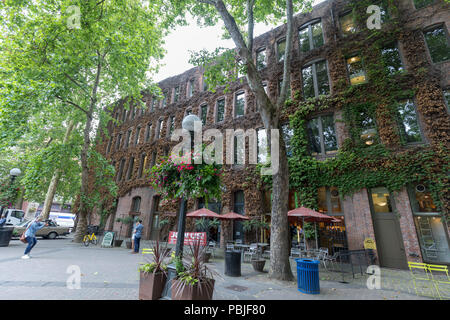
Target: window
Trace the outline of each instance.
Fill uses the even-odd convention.
[[[152,125],[150,122],[148,125],[147,123],[147,127],[146,131],[147,129],[146,135],[145,142],[149,142],[151,138],[152,130]]]
[[[233,211],[238,214],[245,215],[245,198],[244,193],[242,190],[238,190],[233,193]],[[235,240],[239,239],[240,240],[244,240],[244,234],[243,225],[242,221],[234,221],[233,224],[233,239]]]
[[[189,80],[188,85],[188,91],[187,89],[188,94],[188,98],[192,97],[193,96],[195,81],[194,83],[194,79],[190,79],[192,80]]]
[[[329,115],[325,116],[320,116],[309,121],[307,127],[312,155],[317,155],[319,154],[324,155],[331,154],[335,153],[338,149],[336,132],[335,131],[333,115]]]
[[[257,159],[258,163],[266,163],[268,159],[268,147],[266,130],[263,128],[261,128],[257,130]]]
[[[121,144],[122,136],[121,132],[118,136],[116,143],[115,149],[117,150],[120,148]]]
[[[157,134],[155,138],[158,139],[161,137],[162,137],[162,133],[164,124],[164,120],[162,119],[161,118],[158,122],[158,128],[156,134]]]
[[[444,91],[443,89],[444,95],[444,99],[447,106],[447,109],[450,113],[450,89],[445,89]]]
[[[139,127],[137,127],[135,135],[135,145],[136,147],[139,143],[140,141],[140,134],[141,128]]]
[[[124,148],[128,148],[130,144],[132,132],[132,130],[128,130],[126,139]]]
[[[180,88],[179,86],[178,86],[174,88],[174,91],[173,102],[177,102],[179,100]]]
[[[126,118],[126,112],[127,112],[124,108],[122,115],[122,122],[125,122]]]
[[[134,157],[131,157],[130,160],[128,172],[127,180],[130,180],[131,179],[133,175],[134,163]]]
[[[325,214],[332,216],[338,215],[339,216],[343,215],[343,210],[341,204],[338,188],[334,187],[320,187],[318,190],[318,211]]]
[[[141,197],[135,197],[132,199],[132,203],[131,210],[133,212],[140,212]]]
[[[344,36],[345,36],[358,32],[359,30],[354,17],[353,12],[348,12],[350,13],[345,14],[340,17],[340,21],[341,31]]]
[[[155,166],[156,162],[156,156],[157,156],[156,152],[153,152],[152,155],[151,163],[151,167]]]
[[[155,97],[152,98],[151,108],[151,112],[153,112],[155,109],[156,111],[157,103],[160,101]]]
[[[444,29],[444,25],[442,25],[429,30],[424,32],[425,39],[433,63],[436,63],[449,60],[450,58],[450,48],[448,39],[448,35],[446,29]]]
[[[147,165],[148,158],[146,154],[145,153],[141,155],[141,160],[138,174],[138,178],[142,178],[143,174],[144,171]]]
[[[201,113],[200,117],[202,121],[202,125],[206,125],[207,119],[208,106],[206,105],[202,105],[200,108]]]
[[[281,94],[281,90],[283,83],[283,78],[282,78],[278,80],[278,92],[279,96]],[[289,99],[291,98],[291,87],[292,86],[288,85],[287,90],[286,98]],[[266,91],[266,88],[265,89]]]
[[[324,43],[321,20],[317,22],[312,22],[303,27],[299,31],[299,42],[300,52],[307,52],[323,45]]]
[[[371,116],[367,110],[360,110],[360,111],[357,116],[357,122],[356,124],[360,131],[360,135],[359,138],[367,145],[371,145],[375,142],[376,134],[377,136],[376,124],[374,119],[372,115]]]
[[[173,116],[171,116],[169,121],[169,125],[168,136],[171,136],[174,130],[175,122],[175,117]]]
[[[327,62],[324,60],[313,64],[302,69],[303,95],[305,99],[316,97],[320,95],[326,95],[330,93],[329,79],[328,78]]]
[[[408,186],[408,192],[417,232],[418,232],[420,246],[422,251],[423,258],[425,261],[445,263],[450,263],[450,252],[448,236],[439,211],[437,207],[434,203],[432,195],[427,186],[421,183],[418,183],[413,185]]]
[[[225,106],[225,99],[221,99],[217,101],[216,108],[216,123],[221,122],[224,120]]]
[[[163,93],[163,98],[161,107],[163,108],[166,107],[167,103],[167,95],[168,95],[167,93]]]
[[[405,142],[408,143],[422,142],[421,132],[415,106],[412,100],[406,100],[398,103],[398,109],[397,107],[398,115],[398,123],[400,131],[400,135]]]
[[[382,187],[378,187],[380,188],[375,188],[370,190],[372,209],[374,213],[392,213],[393,211],[391,200],[391,197],[389,192],[386,188]]]
[[[131,120],[134,120],[136,116],[137,108],[137,106],[133,106],[135,107],[132,107],[131,114]]]
[[[435,0],[414,0],[414,4],[416,9],[419,9],[434,3],[437,1]]]
[[[291,157],[293,153],[292,152],[291,140],[293,136],[293,128],[292,130],[289,126],[289,124],[284,124],[282,127],[282,131],[283,139],[286,145],[286,147],[287,157]]]
[[[245,164],[245,138],[244,134],[240,133],[241,134],[235,134],[234,139],[233,148],[234,146],[233,163],[235,165],[241,165]]]
[[[257,50],[256,59],[256,64],[257,70],[261,70],[265,68],[266,68],[267,64],[266,59],[266,49],[264,48]]]
[[[107,146],[107,150],[106,153],[109,153],[111,149],[112,142],[112,138],[110,138]]]
[[[352,85],[360,84],[366,82],[366,74],[363,65],[361,57],[357,55],[355,55],[347,59],[347,65],[350,81]]]
[[[285,57],[286,45],[286,40],[284,39],[277,41],[277,61],[279,62],[283,61]]]
[[[244,116],[245,108],[245,93],[243,92],[239,92],[241,93],[236,94],[235,99],[235,117],[239,117]]]
[[[383,48],[381,52],[383,62],[387,72],[391,75],[396,74],[403,71],[404,70],[399,50],[396,44],[394,43]]]
[[[117,181],[121,181],[123,176],[123,172],[125,163],[125,159],[122,159],[120,163],[119,168],[117,179]]]

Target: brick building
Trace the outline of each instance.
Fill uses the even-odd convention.
[[[395,121],[381,121],[384,110],[381,104],[376,110],[376,117],[369,120],[361,137],[369,146],[375,139],[395,152],[419,152],[439,145],[448,148],[450,124],[450,47],[448,34],[450,17],[449,4],[441,0],[394,0],[395,6],[384,6],[382,1],[373,1],[381,7],[383,21],[380,33],[385,32],[393,35],[378,52],[370,48],[367,26],[354,16],[364,17],[364,1],[329,0],[315,6],[311,12],[296,15],[294,21],[294,38],[291,80],[290,86],[293,103],[283,113],[283,130],[288,146],[288,156],[295,151],[290,143],[294,130],[290,127],[289,118],[307,98],[312,99],[323,95],[334,97],[351,87],[379,90],[367,69],[373,59],[386,57],[386,68],[396,74],[398,85],[405,89],[415,89],[412,97],[398,101],[398,116]],[[177,76],[169,78],[159,83],[165,99],[158,99],[150,94],[144,93],[145,108],[124,108],[123,100],[118,102],[112,114],[119,124],[108,123],[109,134],[98,147],[116,168],[116,179],[119,189],[116,208],[106,223],[106,228],[118,231],[121,227],[114,219],[126,215],[139,215],[145,225],[143,239],[163,237],[176,228],[177,203],[161,203],[158,195],[149,185],[144,171],[170,153],[170,148],[179,143],[170,141],[170,134],[174,128],[181,128],[182,119],[189,113],[198,115],[202,120],[204,129],[255,129],[258,133],[258,159],[264,159],[263,147],[265,135],[254,97],[245,81],[232,83],[227,93],[222,86],[213,93],[206,89],[201,68],[194,68]],[[448,189],[442,189],[440,210],[433,202],[428,186],[426,182],[405,185],[393,193],[384,186],[363,188],[343,197],[338,188],[324,185],[317,190],[318,210],[338,218],[342,221],[331,226],[320,224],[320,245],[335,250],[346,248],[353,250],[362,249],[366,238],[375,239],[377,246],[378,264],[387,267],[404,268],[407,261],[420,261],[450,263],[448,215]],[[258,178],[251,174],[255,165],[225,165],[224,193],[220,202],[209,204],[209,208],[221,214],[232,211],[270,221],[270,192],[263,188]],[[343,119],[345,100],[339,105],[318,109],[308,114],[307,125],[309,151],[316,159],[324,161],[335,156],[351,136],[352,128]],[[269,97],[274,100],[279,93],[286,26],[281,26],[256,38],[254,44],[254,56]],[[223,225],[215,239],[223,243],[225,239],[253,240],[253,234],[244,234],[241,223],[235,223],[234,227]],[[189,211],[205,206],[203,199],[189,200]],[[290,195],[290,209],[299,206],[298,194],[292,189]],[[398,130],[405,144],[392,138]],[[188,220],[188,230],[194,230],[193,222]],[[271,234],[265,231],[262,238],[267,241]],[[130,230],[123,230],[124,236],[130,235]],[[244,156],[248,164],[248,151]],[[160,221],[168,222],[161,227]],[[386,92],[378,91],[382,97]]]

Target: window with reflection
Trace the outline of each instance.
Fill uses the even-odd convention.
[[[384,65],[387,71],[390,75],[396,74],[401,72],[405,70],[404,69],[398,47],[395,43],[393,43],[389,45],[384,47],[381,52]]]
[[[261,70],[265,68],[266,68],[267,64],[266,57],[266,49],[264,48],[260,49],[259,49],[256,54],[256,64],[257,70]]]
[[[221,99],[217,101],[216,105],[217,109],[216,114],[216,122],[221,122],[224,120],[225,108],[225,99]]]
[[[279,62],[283,61],[285,57],[286,45],[286,40],[284,39],[277,41],[277,61]]]
[[[398,122],[401,138],[407,143],[413,143],[422,142],[422,137],[418,119],[415,106],[412,99],[402,101],[397,104]]]
[[[323,45],[324,43],[321,20],[316,22],[312,22],[300,28],[299,33],[299,46],[301,52],[307,52]]]
[[[354,85],[360,84],[366,82],[366,75],[363,64],[362,59],[359,55],[355,55],[350,57],[347,59],[347,67],[351,84]]]
[[[168,135],[171,136],[174,130],[175,124],[175,117],[173,116],[171,116],[169,120],[169,128]]]
[[[418,183],[408,187],[412,208],[414,212],[438,212],[437,206],[435,204],[431,193],[426,184]]]
[[[236,94],[235,99],[235,117],[239,117],[244,116],[245,108],[245,93],[243,92],[239,92],[241,93]]]
[[[137,196],[139,197],[134,197],[132,200],[132,204],[131,211],[134,212],[140,212],[141,197]]]
[[[445,25],[441,25],[426,31],[425,30],[424,34],[427,46],[433,63],[436,63],[449,60],[450,58],[450,53],[449,36],[447,31]]]
[[[173,102],[177,102],[179,100],[180,88],[179,86],[178,86],[174,88],[174,91]]]
[[[328,115],[324,116],[320,116],[309,121],[307,126],[308,136],[310,140],[310,147],[312,155],[322,155],[333,154],[337,152],[338,148],[337,141],[337,137],[334,124],[334,119],[333,115]]]
[[[132,132],[132,130],[128,130],[126,139],[124,148],[128,148],[130,144]]]
[[[331,216],[336,215],[341,216],[343,213],[343,209],[342,209],[340,197],[338,189],[335,187],[320,187],[318,190],[318,211]]]
[[[349,35],[355,33],[359,31],[353,12],[349,12],[349,13],[343,15],[339,18],[341,27],[341,30],[344,36]]]
[[[391,201],[391,197],[389,192],[387,189],[383,187],[378,187],[380,188],[375,188],[370,190],[372,203],[372,206],[374,213],[389,213],[393,212]]]
[[[129,163],[128,173],[127,180],[130,180],[131,179],[133,175],[134,165],[134,157],[131,157]]]
[[[327,63],[326,60],[314,63],[302,69],[303,95],[305,99],[316,97],[320,95],[326,95],[330,93],[329,79],[328,76]]]

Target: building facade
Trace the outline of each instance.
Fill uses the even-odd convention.
[[[450,6],[442,0],[359,1],[329,0],[314,7],[312,12],[295,15],[290,92],[291,98],[280,116],[283,121],[282,133],[286,141],[289,159],[302,159],[307,149],[307,159],[327,164],[353,152],[354,163],[363,163],[368,168],[355,180],[365,182],[349,189],[337,171],[332,177],[320,177],[319,181],[300,181],[295,166],[290,167],[292,177],[289,209],[308,204],[304,191],[313,186],[315,208],[340,220],[332,225],[319,224],[320,245],[334,251],[342,248],[352,250],[363,249],[365,240],[372,239],[376,242],[377,263],[384,267],[405,268],[408,261],[450,263],[448,215],[448,155],[450,124],[450,45],[449,36]],[[163,99],[144,93],[145,108],[125,107],[124,101],[119,101],[112,112],[113,121],[108,124],[109,136],[105,136],[98,148],[115,166],[119,191],[116,208],[106,223],[106,229],[120,231],[120,224],[115,219],[128,215],[139,216],[145,225],[143,239],[165,238],[170,230],[175,230],[178,203],[164,203],[150,186],[146,177],[147,170],[170,153],[171,148],[178,143],[170,140],[171,134],[187,114],[197,114],[202,120],[204,130],[214,128],[224,132],[228,129],[257,130],[257,162],[264,162],[267,156],[264,127],[254,97],[244,78],[231,84],[228,91],[221,87],[208,92],[201,68],[195,68],[160,82]],[[223,143],[233,145],[231,158],[234,164],[224,164],[224,191],[220,201],[209,203],[209,208],[221,214],[233,211],[270,222],[270,189],[256,173],[256,166],[249,163],[248,140],[244,152],[237,146],[237,138],[232,137]],[[254,42],[254,58],[269,97],[275,101],[281,86],[286,29],[284,25],[256,38]],[[222,242],[229,239],[255,240],[254,233],[244,233],[241,222],[219,228],[216,240]],[[367,9],[371,4],[379,5],[382,22],[380,29],[369,27]],[[392,177],[400,177],[408,183],[399,186],[386,174],[386,185],[379,179],[371,181],[369,177],[388,168],[392,168]],[[372,151],[379,147],[391,154],[371,167],[369,159]],[[188,204],[189,211],[206,206],[202,199],[191,199]],[[416,169],[406,161],[421,156],[420,168]],[[269,240],[270,232],[266,230],[261,233],[263,242]],[[417,179],[405,178],[397,168],[404,168],[406,177],[417,175]],[[188,230],[196,230],[193,221],[188,220]],[[425,172],[434,172],[429,180],[423,178]],[[246,158],[243,166],[237,160],[242,154]],[[122,232],[124,236],[130,235],[131,230],[124,228]],[[423,159],[425,154],[440,155]]]

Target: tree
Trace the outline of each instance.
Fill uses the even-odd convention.
[[[179,7],[190,12],[206,25],[212,25],[217,23],[219,19],[224,23],[228,36],[234,41],[236,55],[245,71],[248,84],[255,97],[268,137],[268,141],[271,141],[271,129],[281,129],[279,118],[287,97],[288,87],[290,83],[290,69],[293,32],[293,12],[305,8],[311,8],[311,1],[275,0],[264,1],[260,0],[209,0],[189,1],[176,1]],[[280,133],[279,138],[280,150],[278,160],[280,170],[272,175],[272,201],[270,267],[269,276],[281,280],[293,280],[289,259],[289,227],[287,218],[288,202],[288,191],[289,171],[286,152],[286,146]],[[265,92],[260,75],[253,59],[253,36],[255,23],[268,21],[276,22],[286,18],[286,45],[283,70],[283,81],[279,96],[276,101],[271,101]],[[192,60],[199,62],[206,67],[206,75],[208,82],[212,78],[213,84],[226,83],[230,64],[230,54],[223,55],[212,64],[211,60],[221,51],[216,51],[216,54],[202,54]],[[236,80],[236,70],[231,80]],[[246,27],[246,32],[240,31]]]
[[[9,99],[8,104],[15,105],[23,112],[25,107],[19,96],[23,96],[23,91],[33,89],[37,92],[36,97],[27,97],[30,103],[42,109],[42,101],[50,101],[53,106],[58,104],[69,107],[83,118],[83,141],[80,152],[81,179],[77,229],[75,235],[75,241],[80,243],[87,229],[87,214],[92,205],[89,192],[89,156],[97,156],[90,139],[95,136],[100,118],[100,127],[112,119],[108,114],[119,97],[124,97],[121,102],[128,108],[133,104],[142,107],[141,92],[145,88],[153,90],[147,74],[156,70],[156,62],[162,55],[162,39],[170,19],[160,16],[162,1],[152,1],[151,7],[137,0],[114,0],[104,1],[92,0],[74,1],[68,0],[50,1],[38,0],[28,2],[3,1],[0,6],[3,14],[2,23],[5,30],[0,42],[2,47],[2,65],[7,66],[19,81],[11,85],[12,89],[10,93],[16,99]]]

